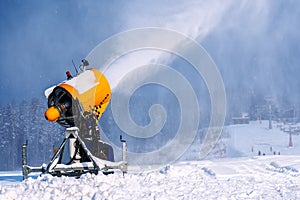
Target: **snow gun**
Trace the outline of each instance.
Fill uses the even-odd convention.
[[[89,113],[93,113],[98,121],[109,103],[111,95],[110,87],[108,82],[104,75],[96,69],[92,68],[83,72],[77,76],[56,86],[50,88],[45,91],[45,95],[48,99],[48,108],[45,113],[45,118],[51,122],[55,121],[65,127],[73,127],[83,119],[81,113],[87,114]]]
[[[97,173],[101,171],[105,174],[113,173],[116,168],[125,173],[127,172],[126,149],[126,142],[120,135],[120,140],[122,143],[123,152],[122,161],[115,162],[114,157],[113,148],[107,143],[100,140],[100,133],[98,125],[98,121],[107,107],[111,97],[111,92],[109,83],[104,75],[98,70],[94,68],[84,69],[89,63],[84,59],[81,66],[82,72],[73,77],[67,71],[68,80],[65,81],[46,90],[45,95],[48,100],[48,108],[45,112],[45,118],[50,122],[56,122],[66,128],[65,137],[60,147],[55,149],[55,154],[48,165],[44,164],[40,167],[32,167],[27,165],[27,142],[23,146],[22,150],[23,170],[23,177],[25,180],[30,172],[38,172],[47,173],[56,176],[79,176],[85,173]]]

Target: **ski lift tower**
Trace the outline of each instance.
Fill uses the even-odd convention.
[[[269,104],[269,129],[272,129],[272,107],[270,103]]]
[[[292,139],[292,129],[290,124],[289,126],[289,145],[287,146],[292,147],[293,146]]]

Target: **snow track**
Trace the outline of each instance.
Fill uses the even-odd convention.
[[[37,180],[31,179],[18,183],[10,184],[4,183],[0,184],[0,199],[300,199],[300,181],[299,177],[300,161],[300,156],[266,156],[262,157],[226,159],[214,161],[204,161],[182,162],[171,165],[156,171],[139,173],[131,172],[123,176],[120,172],[107,176],[100,174],[96,176],[95,175],[87,174],[78,179],[65,177],[58,178],[47,175],[40,177]]]

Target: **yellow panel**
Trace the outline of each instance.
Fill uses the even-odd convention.
[[[67,82],[65,83],[60,84],[59,86],[64,88],[65,89],[71,94],[74,99],[78,98],[79,101],[82,105],[85,111],[91,111],[96,112],[98,117],[97,118],[99,119],[106,108],[107,107],[111,97],[111,93],[110,86],[105,76],[99,71],[97,69],[91,68],[90,70],[93,72],[96,80],[94,81],[98,83],[98,84],[81,94],[79,94],[78,90],[72,86],[67,84]],[[82,83],[77,82],[76,85],[80,85]]]
[[[58,86],[61,87],[68,91],[75,100],[77,96],[78,98],[79,93],[78,92],[73,86],[63,83]]]

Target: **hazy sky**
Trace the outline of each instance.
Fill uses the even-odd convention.
[[[0,72],[1,76],[0,83],[0,93],[1,95],[0,104],[4,104],[14,100],[27,99],[33,97],[40,97],[46,88],[65,79],[65,71],[68,70],[74,71],[72,64],[72,58],[77,65],[80,65],[80,60],[86,56],[96,45],[108,37],[122,30],[122,22],[119,18],[120,11],[124,6],[122,2],[115,2],[109,3],[97,1],[85,3],[85,1],[29,1],[5,0],[0,2],[0,43],[2,44],[0,48],[1,63]]]
[[[202,1],[107,1],[30,1],[4,0],[0,2],[0,55],[1,59],[0,70],[0,105],[4,105],[9,102],[36,97],[41,97],[46,88],[65,79],[65,71],[70,69],[73,73],[72,58],[78,66],[80,61],[100,42],[116,33],[133,28],[139,28],[153,26],[173,29],[191,37],[204,46],[217,65],[223,77],[229,102],[235,102],[228,106],[232,107],[236,104],[247,104],[247,95],[254,93],[267,93],[279,97],[287,95],[293,95],[290,101],[295,104],[299,102],[300,46],[300,31],[299,27],[300,13],[300,1],[294,0],[244,0],[240,1],[230,0],[225,2],[220,0]]]

